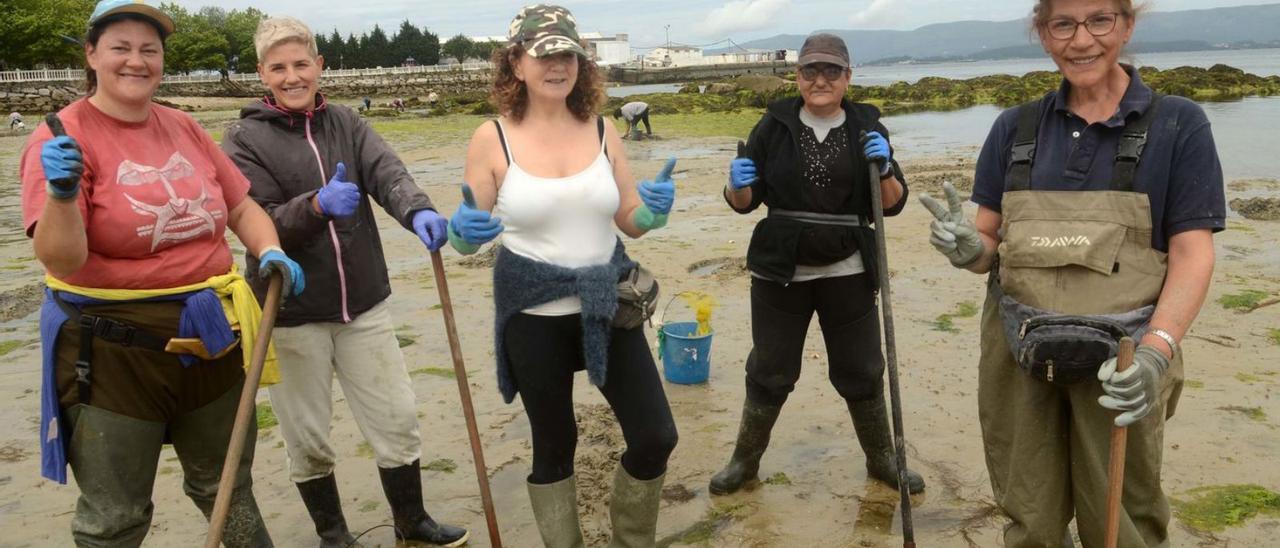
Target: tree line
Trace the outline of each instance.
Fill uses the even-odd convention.
[[[159,6],[173,17],[177,32],[166,40],[165,69],[167,73],[188,73],[193,71],[254,72],[258,61],[252,38],[259,22],[269,16],[256,8],[228,10],[210,5],[193,11],[173,3],[164,3]],[[76,67],[83,66],[83,51],[77,40],[83,39],[85,24],[97,0],[5,0],[13,9],[0,20],[0,70]],[[499,43],[473,41],[462,35],[454,36],[442,44],[438,35],[405,20],[391,37],[379,25],[357,37],[353,32],[344,38],[336,28],[330,33],[316,33],[316,44],[327,68],[365,68],[402,66],[410,61],[418,65],[436,65],[444,59],[462,62],[469,60],[487,60]]]

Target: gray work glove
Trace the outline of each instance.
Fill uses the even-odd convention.
[[[943,185],[949,207],[944,206],[932,197],[925,195],[920,196],[921,203],[934,215],[935,219],[930,225],[932,234],[930,240],[931,244],[941,253],[947,257],[954,266],[961,268],[971,265],[981,257],[984,251],[984,244],[974,223],[966,219],[963,210],[963,203],[953,185],[948,181]]]
[[[1155,405],[1158,400],[1162,378],[1169,365],[1169,359],[1157,349],[1149,345],[1140,345],[1135,352],[1133,363],[1125,372],[1117,372],[1117,358],[1112,358],[1103,363],[1097,374],[1106,395],[1099,396],[1098,403],[1105,408],[1121,412],[1114,420],[1116,426],[1125,427],[1145,417]]]

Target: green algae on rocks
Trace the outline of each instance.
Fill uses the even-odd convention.
[[[1197,530],[1219,532],[1229,527],[1239,525],[1257,515],[1280,516],[1280,494],[1258,485],[1250,484],[1230,484],[1232,485],[1205,486],[1192,489],[1186,492],[1187,499],[1174,498],[1172,502],[1178,517],[1181,521]]]

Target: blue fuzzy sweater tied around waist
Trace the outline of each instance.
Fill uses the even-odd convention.
[[[617,284],[623,273],[629,272],[637,264],[627,257],[620,238],[609,263],[578,268],[567,268],[523,257],[505,248],[499,248],[494,266],[495,336],[495,355],[497,362],[498,385],[506,404],[513,401],[518,389],[510,370],[510,363],[504,346],[504,335],[507,322],[523,310],[569,296],[578,296],[582,302],[581,322],[584,360],[589,380],[594,386],[603,386],[606,381],[607,357],[611,334],[611,323],[617,309]]]

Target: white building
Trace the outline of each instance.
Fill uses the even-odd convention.
[[[628,63],[631,59],[631,50],[628,34],[620,34],[610,37],[597,32],[587,32],[579,35],[587,44],[588,52],[593,56],[598,65],[607,66]]]
[[[614,36],[606,36],[598,32],[585,32],[578,35],[586,43],[588,52],[600,66],[628,63],[632,58],[628,34],[618,34]],[[504,47],[509,40],[504,36],[470,36],[469,39],[473,42],[495,42]]]
[[[704,64],[727,64],[756,63],[778,61],[787,61],[794,62],[798,57],[797,50],[774,50],[752,49],[704,56],[703,60]]]
[[[704,64],[702,49],[697,47],[672,45],[668,46],[655,48],[645,55],[643,59],[645,65],[663,67],[674,67],[698,65]]]

